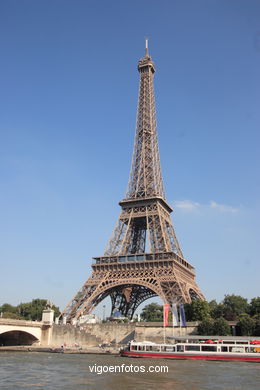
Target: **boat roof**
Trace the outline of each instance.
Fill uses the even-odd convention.
[[[176,340],[210,340],[208,339],[215,340],[220,340],[218,339],[224,340],[228,340],[233,341],[237,340],[246,341],[256,340],[260,341],[260,338],[258,338],[254,336],[248,337],[250,336],[217,336],[219,335],[209,336],[192,335],[189,335],[185,336],[179,336],[167,337],[167,339]]]
[[[168,344],[174,342],[187,342],[195,340],[210,340],[237,341],[258,341],[260,344],[260,338],[254,337],[244,336],[198,336],[200,335],[192,336],[189,335],[185,336],[167,337],[167,339],[166,343],[160,342],[162,343],[157,343],[150,341],[138,341],[132,340],[131,343],[134,343],[140,345],[148,344],[151,345],[164,344]]]

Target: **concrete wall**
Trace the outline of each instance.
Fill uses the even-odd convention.
[[[102,339],[103,343],[107,343],[126,344],[130,340],[134,339],[135,331],[135,327],[136,327],[135,323],[129,323],[123,324],[112,322],[110,323],[88,324],[84,325],[84,330],[91,335],[95,335],[99,338]]]
[[[83,347],[94,346],[105,343],[120,344],[127,344],[130,340],[143,341],[151,341],[159,343],[163,342],[164,338],[164,327],[158,323],[130,323],[126,324],[110,323],[103,323],[99,324],[87,324],[80,328],[69,325],[53,325],[52,330],[52,336],[50,341],[50,345],[59,346],[66,344],[68,346],[74,345],[76,343]],[[196,335],[197,323],[189,323],[187,327],[183,328],[179,328],[165,327],[166,341],[172,339],[172,337],[183,336],[194,334]]]
[[[59,347],[65,344],[68,346],[72,346],[78,344],[83,347],[97,345],[102,343],[102,339],[98,338],[94,334],[92,335],[81,329],[70,325],[58,325],[54,324],[52,328],[52,336],[50,341],[50,345]]]
[[[164,342],[164,335],[165,333],[166,342],[172,340],[172,338],[182,336],[195,335],[197,330],[197,323],[195,322],[193,323],[188,323],[186,327],[181,328],[179,327],[167,327],[165,328],[161,325],[154,323],[137,323],[135,330],[135,335],[134,339],[137,341],[151,341],[156,343],[160,343]]]

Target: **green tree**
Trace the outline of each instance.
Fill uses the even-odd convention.
[[[17,307],[15,306],[13,306],[7,303],[6,303],[1,306],[0,307],[0,312],[4,313],[8,312],[9,313],[17,313]]]
[[[209,302],[210,314],[210,316],[214,319],[216,319],[224,316],[224,305],[220,303],[219,305],[216,301],[217,300],[213,300]]]
[[[213,327],[213,333],[214,335],[223,336],[229,335],[231,334],[231,330],[229,325],[227,321],[222,317],[219,318],[214,320]]]
[[[42,313],[47,307],[48,302],[46,299],[42,299],[36,298],[38,299],[34,299],[30,302],[26,303],[21,303],[21,304],[17,306],[18,311],[21,316],[27,320],[40,321],[41,321],[42,317]],[[54,315],[55,317],[59,315],[60,313],[59,308],[52,304],[51,309],[54,310]]]
[[[234,295],[225,295],[225,297],[223,301],[224,309],[224,318],[229,321],[236,320],[241,314],[250,312],[249,311],[249,306],[247,301],[248,300],[244,298],[233,294]]]
[[[22,317],[18,314],[11,312],[9,312],[5,311],[7,312],[2,312],[3,314],[2,313],[2,318],[15,319],[22,319]]]
[[[30,303],[22,303],[17,306],[17,308],[19,313],[24,319],[28,320],[32,320],[31,313],[32,310],[31,305]]]
[[[2,317],[4,318],[23,319],[28,320],[41,321],[42,317],[42,313],[45,308],[50,305],[46,299],[41,299],[37,298],[32,300],[31,302],[26,303],[22,303],[17,306],[13,306],[7,303],[3,304],[0,308],[0,313],[2,313]],[[54,310],[54,317],[58,317],[60,314],[59,308],[52,304],[50,309]]]
[[[212,335],[213,333],[213,328],[214,322],[212,318],[208,317],[206,319],[202,320],[198,326],[198,334],[201,335]]]
[[[260,314],[256,315],[254,317],[255,324],[254,331],[253,335],[256,336],[260,336]]]
[[[256,321],[247,314],[242,314],[241,316],[240,314],[239,320],[237,324],[237,326],[239,329],[242,336],[252,336],[254,333],[256,325]]]
[[[193,313],[193,317],[195,321],[199,321],[207,318],[210,317],[210,309],[209,305],[207,301],[197,300],[193,300],[191,305],[192,307]]]
[[[207,301],[199,300],[193,300],[191,304],[186,304],[185,307],[185,312],[187,321],[201,321],[210,316],[210,309],[209,305]]]
[[[218,305],[217,301],[216,300],[212,300],[207,304],[209,304],[210,314],[212,317],[212,314],[216,309]]]
[[[256,297],[251,300],[249,308],[250,312],[251,315],[255,315],[260,314],[260,297]]]
[[[152,303],[150,304],[145,306],[142,311],[141,316],[141,317],[144,321],[151,322],[156,322],[163,321],[163,306],[159,305],[156,303]]]
[[[184,309],[185,313],[186,321],[193,321],[193,315],[191,305],[191,303],[187,303],[185,304],[184,305]]]

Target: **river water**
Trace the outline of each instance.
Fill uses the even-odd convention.
[[[180,390],[260,390],[260,363],[228,362],[204,361],[153,359],[133,359],[107,355],[67,354],[24,352],[0,352],[0,390],[54,390],[58,389],[69,390],[83,390],[87,389],[100,390]],[[160,371],[160,366],[168,366],[168,372],[148,372],[149,370]],[[118,372],[124,368],[125,372]],[[107,370],[111,372],[99,373]],[[165,367],[162,371],[167,370]]]

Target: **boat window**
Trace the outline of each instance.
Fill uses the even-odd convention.
[[[139,352],[140,351],[144,351],[145,350],[145,346],[141,346],[143,345],[139,346],[138,347]]]
[[[177,351],[180,352],[184,352],[184,346],[182,345],[177,345]]]
[[[228,347],[226,346],[222,346],[221,348],[221,352],[228,352]]]
[[[185,350],[188,351],[200,351],[200,346],[198,345],[187,345],[186,347],[185,345]]]
[[[166,352],[175,352],[175,347],[174,346],[170,346],[166,345],[168,346],[163,346],[161,349],[161,351]]]
[[[229,347],[229,352],[238,353],[243,353],[244,351],[244,347],[241,347],[236,346],[232,347]]]
[[[214,352],[217,351],[217,346],[209,345],[203,345],[202,347],[202,351]]]
[[[150,350],[155,351],[157,352],[160,351],[160,346],[152,346],[152,349]]]
[[[250,347],[249,350],[250,353],[260,353],[260,348],[258,347]]]
[[[160,351],[160,346],[158,345],[150,345],[146,346],[146,351]]]
[[[131,350],[137,350],[137,346],[136,345],[132,345],[131,348]]]

